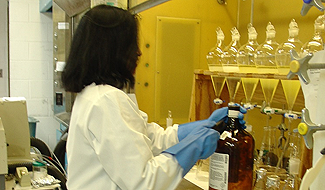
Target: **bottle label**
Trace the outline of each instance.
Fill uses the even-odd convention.
[[[239,112],[240,111],[232,110],[228,110],[228,117],[237,118],[238,118]]]
[[[209,181],[209,186],[214,189],[223,190],[228,190],[228,186],[229,160],[229,156],[228,154],[216,153],[216,152],[211,155],[210,162]]]
[[[225,140],[227,137],[231,137],[231,132],[227,131],[224,131],[220,136],[219,140],[220,139],[221,140]]]

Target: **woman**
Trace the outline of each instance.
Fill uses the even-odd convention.
[[[226,118],[227,108],[217,110],[206,120],[169,127],[165,130],[157,124],[147,122],[147,115],[141,111],[123,90],[127,87],[134,87],[135,80],[134,75],[140,53],[138,45],[138,20],[126,10],[106,5],[100,5],[91,9],[83,16],[75,33],[71,46],[69,57],[65,68],[62,74],[62,82],[66,91],[78,93],[73,107],[69,129],[69,134],[67,144],[68,170],[68,181],[67,185],[69,190],[94,189],[107,190],[124,189],[136,190],[151,189],[175,189],[182,178],[199,159],[204,159],[211,155],[216,148],[219,133],[211,128],[218,121]]]

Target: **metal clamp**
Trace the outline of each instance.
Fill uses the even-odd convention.
[[[308,109],[306,108],[302,109],[301,122],[298,126],[298,129],[293,130],[296,131],[298,130],[299,134],[303,136],[306,146],[308,149],[312,149],[313,147],[313,133],[320,130],[325,130],[325,125],[320,124],[316,124],[312,122],[310,118]]]
[[[323,69],[325,68],[324,51],[324,50],[316,52],[317,53],[309,53],[304,57],[299,57],[297,53],[293,48],[290,52],[291,56],[290,71],[287,76],[288,80],[294,77],[294,75],[298,75],[299,77],[305,84],[309,84],[310,80],[308,76],[307,71],[309,69]],[[315,62],[312,62],[311,58],[314,57]],[[322,60],[320,62],[316,61],[318,60]]]
[[[286,142],[287,142],[287,139],[284,134],[287,130],[288,132],[288,129],[285,124],[285,118],[283,115],[282,120],[281,124],[278,126],[278,130],[279,129],[281,134],[280,135],[279,140],[278,138],[279,143],[278,144],[278,148],[281,148],[279,149],[284,150]]]

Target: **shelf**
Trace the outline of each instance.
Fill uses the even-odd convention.
[[[199,104],[203,103],[208,104],[211,110],[210,111],[216,107],[213,105],[211,106],[214,98],[216,98],[214,93],[213,86],[211,80],[211,75],[223,77],[237,77],[254,78],[273,79],[277,79],[288,80],[285,75],[275,74],[263,74],[247,73],[249,74],[241,73],[212,72],[207,70],[194,70],[194,74],[195,78],[192,94],[196,93],[196,99],[195,104]],[[283,109],[287,104],[281,82],[279,82],[271,104],[272,107],[276,108]],[[252,100],[252,102],[258,105],[262,105],[263,101],[265,100],[263,92],[259,82],[254,93]],[[297,96],[293,109],[295,111],[301,112],[305,105],[303,93],[301,89],[300,89]],[[239,103],[245,102],[245,98],[244,91],[242,85],[240,85],[235,98],[235,101]],[[229,102],[229,96],[227,87],[227,83],[222,90],[221,95],[221,99],[225,101],[225,104]],[[296,77],[290,80],[298,80],[298,77]],[[200,105],[195,106],[199,109]],[[206,112],[202,110],[200,113]],[[204,88],[204,91],[200,90]],[[224,104],[222,105],[228,105]]]
[[[286,75],[280,74],[261,73],[239,73],[223,72],[204,70],[195,70],[194,73],[198,74],[211,75],[223,77],[238,77],[251,78],[255,78],[272,79],[290,80],[298,80],[298,77],[296,76],[291,79],[288,79]]]

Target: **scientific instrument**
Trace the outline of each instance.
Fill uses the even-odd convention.
[[[314,23],[314,33],[311,39],[304,44],[302,48],[301,57],[303,57],[307,55],[309,53],[314,53],[318,51],[320,51],[324,49],[323,40],[321,34],[324,31],[325,27],[324,28],[325,15],[321,15],[319,16],[318,16]]]
[[[239,72],[241,73],[245,73],[247,76],[247,73],[257,73],[256,64],[255,66],[254,59],[254,55],[255,51],[259,44],[257,42],[257,33],[255,29],[251,23],[247,25],[248,33],[248,42],[239,48],[237,55],[237,61],[239,68]],[[254,108],[256,106],[252,104],[252,98],[257,86],[259,79],[257,78],[252,78],[243,76],[241,79],[242,84],[244,91],[246,102],[245,100],[244,106],[248,111]],[[246,122],[246,126],[248,130],[252,130],[252,126]],[[249,112],[247,112],[245,116],[245,120],[248,121]]]
[[[216,44],[206,56],[210,72],[211,71],[223,72],[222,62],[224,54],[223,49],[224,51],[224,42],[223,44],[224,38],[224,34],[221,28],[219,26],[216,30],[217,38],[217,42]],[[225,83],[225,77],[216,75],[211,75],[211,78],[214,90],[216,97],[213,102],[218,105],[222,104],[224,102],[220,98],[221,93]]]
[[[269,22],[266,28],[266,39],[262,44],[258,46],[255,52],[254,59],[258,73],[271,74],[273,74],[278,73],[276,65],[275,56],[276,50],[279,44],[275,41],[275,36],[276,32],[274,27],[271,22]],[[264,96],[266,104],[263,108],[262,112],[263,112],[269,115],[274,113],[274,111],[271,107],[271,103],[275,93],[279,80],[277,79],[260,78],[260,82]],[[269,117],[268,117],[266,126],[269,126]]]
[[[303,44],[299,39],[298,34],[299,36],[299,30],[297,22],[293,19],[292,19],[289,25],[289,30],[288,28],[289,34],[288,39],[279,45],[276,50],[275,56],[277,69],[280,74],[288,74],[290,66],[291,59],[290,54],[290,49],[295,49],[299,56]]]
[[[324,69],[325,65],[324,50],[318,51],[314,53],[309,53],[304,57],[299,57],[297,51],[291,50],[291,56],[293,60],[290,64],[290,71],[287,77],[291,79],[294,75],[298,75],[303,84],[308,86],[311,82],[307,71],[309,69]],[[302,116],[301,122],[298,126],[298,131],[303,137],[307,148],[313,148],[314,144],[319,146],[320,140],[315,137],[319,135],[324,133],[322,132],[314,133],[317,131],[325,130],[324,125],[320,124],[313,123],[310,117],[308,108],[303,108],[301,118]],[[315,175],[310,174],[313,176],[313,180],[310,180],[308,169],[302,181],[300,189],[307,190],[312,181],[315,179],[317,182],[314,187],[318,188],[322,187],[322,179]],[[323,168],[321,165],[324,165],[324,162],[322,162],[324,152],[321,152],[321,156],[317,162],[313,164],[315,168],[317,165],[316,173],[318,173],[317,170]],[[316,147],[314,149],[314,157],[317,158],[320,154],[315,153]],[[322,102],[320,101],[317,103],[322,104]],[[313,133],[315,138],[313,141]],[[309,102],[306,102],[306,106]]]
[[[255,29],[251,23],[249,23],[247,27],[248,31],[248,42],[239,48],[237,54],[237,61],[239,68],[239,72],[242,73],[256,73],[256,67],[254,61],[254,55],[255,51],[259,44],[258,45],[257,38],[257,33]]]
[[[239,32],[236,27],[231,28],[232,40],[230,43],[224,50],[224,58],[222,64],[224,73],[225,72],[238,72],[239,70],[238,64],[237,61],[237,54],[240,47],[241,47],[240,42],[240,36]]]
[[[213,48],[209,51],[206,57],[208,64],[209,70],[212,71],[223,71],[222,64],[224,45],[224,34],[221,28],[219,26],[216,30],[217,38],[217,42]]]

